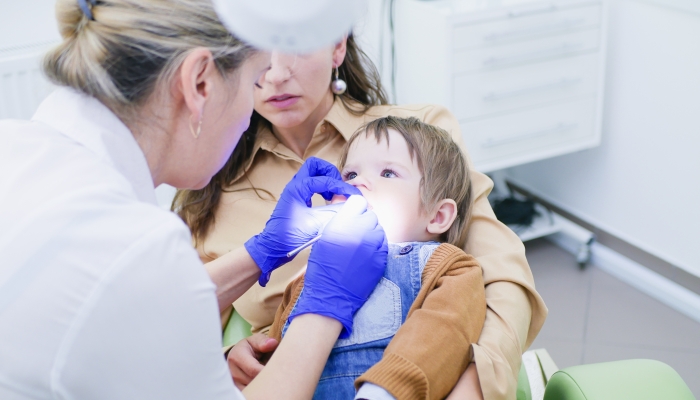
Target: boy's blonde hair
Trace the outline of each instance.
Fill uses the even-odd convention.
[[[421,205],[426,212],[433,212],[438,202],[444,199],[453,199],[457,205],[457,216],[449,229],[441,235],[440,240],[454,245],[463,248],[466,242],[467,231],[472,199],[471,183],[468,165],[465,157],[458,145],[454,142],[450,134],[438,127],[427,124],[414,117],[404,118],[389,116],[374,120],[361,127],[348,141],[343,149],[339,162],[339,169],[343,169],[346,163],[349,149],[353,142],[362,134],[368,136],[373,133],[378,143],[384,140],[389,143],[389,128],[402,135],[407,144],[412,160],[415,158],[422,175],[420,186]]]

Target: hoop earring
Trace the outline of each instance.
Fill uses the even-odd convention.
[[[200,118],[198,124],[197,131],[195,132],[193,128],[191,119],[190,117],[189,127],[192,134],[195,139],[198,139],[201,133],[202,123],[202,118]]]
[[[339,71],[337,65],[335,68],[335,80],[332,81],[331,86],[331,90],[334,94],[339,95],[343,94],[346,90],[347,89],[347,85],[345,81],[339,78]]]

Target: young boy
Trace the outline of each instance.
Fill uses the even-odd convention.
[[[441,399],[448,395],[472,358],[471,344],[477,342],[484,322],[486,309],[482,272],[477,262],[461,250],[465,243],[471,198],[471,189],[467,163],[459,148],[445,131],[412,118],[385,117],[369,123],[350,138],[341,156],[339,167],[344,180],[360,189],[385,231],[390,244],[387,267],[384,276],[366,303],[355,315],[352,332],[338,340],[328,360],[314,395],[314,399],[354,399],[358,388],[357,398]],[[303,275],[287,287],[269,335],[279,340],[284,336],[290,315],[294,318],[294,307],[303,290]]]

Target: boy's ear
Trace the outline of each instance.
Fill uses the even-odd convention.
[[[457,206],[455,201],[451,199],[443,199],[437,203],[433,217],[426,228],[428,232],[435,235],[439,235],[447,231],[451,226],[457,215]]]

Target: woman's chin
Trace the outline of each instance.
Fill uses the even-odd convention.
[[[295,107],[291,107],[288,109],[278,109],[270,110],[266,108],[265,109],[257,110],[260,115],[271,123],[275,128],[288,129],[296,127],[302,124],[305,119],[302,112]]]

